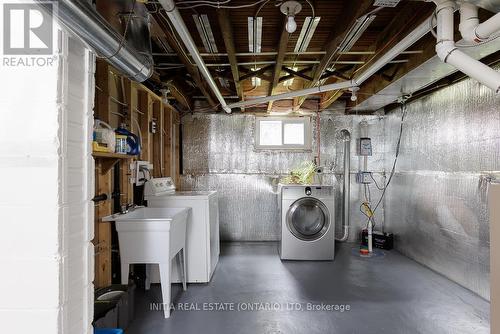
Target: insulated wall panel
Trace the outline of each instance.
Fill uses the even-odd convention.
[[[181,181],[181,187],[186,190],[215,190],[219,192],[220,223],[221,239],[230,241],[253,240],[278,240],[280,228],[280,205],[278,201],[277,186],[280,178],[304,161],[311,160],[316,156],[320,146],[320,162],[325,168],[325,174],[318,182],[335,186],[336,200],[336,229],[341,234],[342,212],[343,151],[344,145],[339,136],[340,130],[347,129],[352,132],[351,155],[351,201],[352,231],[350,239],[357,240],[360,229],[366,224],[366,219],[359,210],[360,198],[363,189],[355,183],[355,173],[362,164],[362,160],[356,156],[356,138],[360,136],[371,136],[374,144],[374,156],[369,158],[369,169],[377,172],[376,178],[381,179],[380,173],[384,170],[385,149],[383,120],[375,116],[356,116],[322,115],[318,126],[316,117],[312,117],[313,131],[313,149],[308,152],[260,151],[254,150],[255,116],[240,114],[227,115],[205,114],[195,114],[183,117],[183,175]],[[378,211],[378,220],[383,223],[383,206]],[[379,193],[373,187],[372,191],[374,198],[378,199]]]
[[[489,222],[486,192],[480,178],[500,171],[500,98],[473,80],[465,80],[412,103],[408,105],[397,170],[386,199],[386,226],[396,234],[396,246],[399,251],[477,293],[489,300]],[[400,110],[395,110],[386,117],[387,150],[386,163],[387,170],[392,165],[400,120]]]

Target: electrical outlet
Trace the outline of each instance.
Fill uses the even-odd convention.
[[[372,173],[370,172],[358,172],[356,175],[356,179],[357,183],[362,184],[371,184],[372,182]]]

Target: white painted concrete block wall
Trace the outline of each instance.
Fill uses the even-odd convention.
[[[90,144],[92,124],[93,84],[93,60],[81,44],[71,39],[65,34],[60,34],[58,61],[51,67],[0,67],[0,205],[0,333],[53,333],[90,334],[93,308],[93,248],[90,241],[93,237],[93,207],[90,200],[93,195],[93,172],[94,168]]]

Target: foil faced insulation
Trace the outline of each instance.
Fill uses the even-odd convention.
[[[279,179],[305,160],[313,160],[318,150],[316,116],[312,116],[313,132],[313,148],[310,152],[258,151],[254,150],[255,116],[242,114],[225,115],[219,114],[195,114],[183,117],[183,174],[180,187],[185,190],[217,190],[219,194],[220,222],[221,239],[229,241],[264,241],[279,240],[281,221],[280,205],[277,192]],[[350,240],[357,240],[361,229],[366,225],[366,219],[359,210],[362,187],[356,184],[354,174],[363,163],[356,153],[356,139],[362,134],[371,137],[374,145],[374,156],[369,158],[369,169],[377,172],[376,178],[380,179],[384,168],[385,148],[383,119],[376,116],[321,115],[320,120],[320,139],[321,165],[325,166],[321,183],[335,186],[336,200],[335,207],[336,211],[335,218],[336,229],[341,235],[342,213],[343,143],[338,135],[342,129],[348,129],[352,135],[351,150],[351,231]],[[383,223],[383,207],[377,211],[377,221]],[[379,194],[373,187],[372,192],[374,197],[378,198]],[[364,120],[367,126],[360,128],[359,123]]]
[[[481,177],[500,171],[500,98],[473,80],[466,80],[409,104],[405,122],[397,171],[388,192],[385,204],[386,228],[396,234],[396,246],[399,251],[489,300],[489,217],[487,199],[482,193],[480,185]],[[386,118],[387,149],[386,170],[390,169],[393,161],[400,121],[400,110],[393,110]]]

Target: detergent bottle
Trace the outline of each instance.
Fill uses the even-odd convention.
[[[116,142],[115,133],[112,127],[107,123],[99,119],[95,119],[93,133],[93,150],[97,152],[102,152],[115,153],[115,146]]]
[[[139,137],[134,134],[127,129],[126,128],[125,124],[122,123],[115,131],[116,135],[126,136],[127,148],[127,154],[130,155],[139,155],[141,151],[141,146]]]

